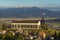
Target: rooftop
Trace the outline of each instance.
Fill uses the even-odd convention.
[[[24,20],[16,21],[18,20],[13,20],[12,23],[38,23],[39,20]]]

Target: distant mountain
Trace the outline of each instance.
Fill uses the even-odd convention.
[[[46,13],[46,17],[60,17],[60,11],[53,11],[46,9],[39,8],[35,7],[24,7],[22,8],[10,8],[0,9],[0,17],[8,17],[6,18],[11,17],[17,17],[21,18],[30,17],[41,17],[42,15],[42,13]]]
[[[46,7],[43,9],[48,9],[54,11],[60,11],[60,7]]]

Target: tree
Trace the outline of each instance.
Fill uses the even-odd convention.
[[[6,30],[7,26],[6,23],[2,23],[2,30]]]
[[[1,31],[2,27],[0,24],[0,29]]]
[[[4,40],[4,35],[0,34],[0,40]]]
[[[14,35],[14,40],[23,40],[23,35],[19,33],[16,33],[15,37]]]
[[[47,24],[44,24],[40,26],[43,28],[41,29],[48,30]]]
[[[10,32],[9,32],[5,34],[4,40],[14,40],[14,37],[12,33]]]
[[[58,32],[58,34],[57,39],[60,40],[60,32]]]

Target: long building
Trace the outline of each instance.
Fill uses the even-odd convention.
[[[39,29],[41,24],[42,23],[38,20],[23,20],[17,21],[19,20],[13,20],[11,24],[11,28],[14,29]]]

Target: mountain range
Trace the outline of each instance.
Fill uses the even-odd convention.
[[[21,8],[0,8],[0,18],[6,18],[4,17],[9,18],[16,17],[17,18],[21,18],[34,17],[42,17],[42,13],[46,13],[46,15],[44,16],[49,17],[55,17],[60,18],[60,10],[56,11],[53,11],[48,9],[35,7],[21,7],[23,8],[19,7]]]

